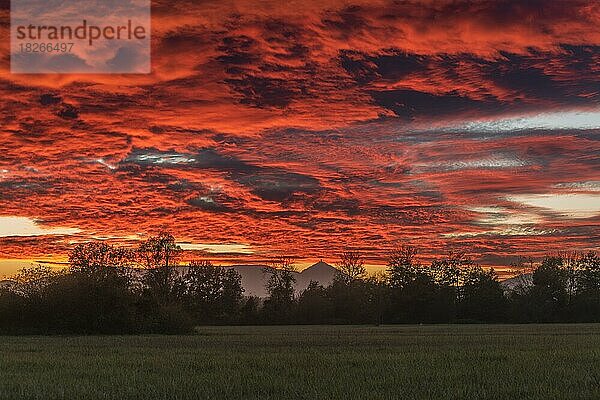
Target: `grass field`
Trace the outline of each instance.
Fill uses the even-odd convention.
[[[0,337],[0,399],[7,399],[394,399],[600,399],[600,325],[540,325],[515,326],[463,325],[459,326],[397,326],[375,327],[328,326],[258,327],[220,327],[202,328],[193,336]]]

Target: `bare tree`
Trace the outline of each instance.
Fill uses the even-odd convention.
[[[566,287],[568,298],[568,302],[570,305],[572,301],[577,289],[577,280],[580,270],[582,266],[582,260],[584,259],[584,255],[577,252],[558,252],[558,258],[562,260],[562,266],[565,271],[566,277]]]
[[[364,278],[366,275],[366,271],[361,253],[357,251],[352,251],[348,250],[343,252],[340,257],[340,261],[338,265],[339,272],[335,278],[350,282]]]
[[[296,272],[296,269],[293,258],[289,256],[278,256],[270,263],[272,268],[276,270],[280,270],[292,272]]]

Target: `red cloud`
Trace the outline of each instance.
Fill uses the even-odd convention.
[[[373,262],[382,263],[386,250],[399,242],[411,241],[433,256],[453,247],[470,249],[482,262],[503,263],[515,252],[539,254],[564,248],[583,249],[598,246],[597,218],[564,220],[547,210],[535,210],[509,200],[510,195],[560,193],[597,182],[596,130],[534,130],[523,132],[469,132],[439,127],[508,116],[595,109],[599,99],[598,72],[600,7],[592,1],[530,3],[449,1],[391,2],[307,2],[302,8],[278,2],[155,2],[153,12],[153,73],[149,75],[12,75],[8,72],[7,43],[1,43],[0,103],[0,199],[2,214],[37,218],[42,225],[77,227],[84,231],[76,237],[0,238],[3,258],[25,258],[66,254],[73,241],[102,237],[122,238],[168,228],[179,238],[200,243],[245,243],[257,251],[251,259],[288,251],[299,257],[332,257],[347,246],[373,251]],[[496,224],[484,223],[491,216],[475,209],[484,207],[499,209]],[[1,30],[7,34],[8,12],[3,11]],[[523,222],[520,232],[513,221],[530,221],[533,213],[537,222]]]

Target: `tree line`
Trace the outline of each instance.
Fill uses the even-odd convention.
[[[0,288],[0,332],[16,334],[113,333],[184,333],[193,331],[194,326],[212,324],[358,324],[600,322],[600,257],[596,252],[564,254],[546,257],[539,263],[522,266],[510,289],[502,286],[494,269],[484,269],[462,254],[455,253],[426,265],[419,262],[416,248],[401,247],[389,255],[386,273],[373,276],[367,275],[361,253],[349,250],[341,255],[333,281],[327,286],[312,281],[304,291],[296,292],[293,259],[282,256],[266,271],[266,298],[245,296],[240,274],[233,269],[216,266],[207,261],[191,261],[183,268],[178,267],[181,251],[172,235],[162,233],[143,242],[135,249],[112,246],[102,242],[79,244],[70,252],[68,268],[59,271],[43,266],[22,269],[12,280],[13,284]]]

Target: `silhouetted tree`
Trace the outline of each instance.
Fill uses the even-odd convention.
[[[333,279],[342,280],[348,283],[355,280],[361,279],[366,276],[366,271],[361,253],[357,251],[345,251],[340,256],[340,261],[338,264],[338,271]]]
[[[416,261],[415,259],[417,252],[416,248],[409,246],[404,246],[391,252],[388,258],[387,270],[388,274],[389,285],[394,289],[400,290],[412,283],[420,272],[421,267]]]
[[[127,279],[116,274],[99,278],[97,274],[93,276],[80,272],[72,272],[57,276],[43,289],[44,316],[39,319],[42,324],[42,331],[52,333],[123,333],[134,332],[138,330],[136,300],[135,294],[131,290]]]
[[[532,276],[533,284],[530,292],[529,305],[532,309],[532,315],[535,322],[550,322],[560,320],[563,316],[568,297],[567,288],[567,275],[565,271],[562,267],[562,259],[559,257],[547,257],[542,262],[540,266],[534,271]]]
[[[151,301],[163,304],[169,304],[178,300],[181,296],[184,289],[181,275],[174,267],[182,249],[177,245],[174,237],[170,234],[162,231],[159,235],[152,237],[141,243],[138,249],[138,255],[145,270],[143,280],[145,297]]]
[[[446,309],[439,313],[440,322],[448,322],[455,319],[458,305],[462,297],[462,289],[464,274],[465,270],[472,267],[474,262],[462,252],[451,252],[447,257],[433,261],[431,265],[431,270],[435,282],[438,287],[437,293],[438,299],[436,301]]]
[[[115,273],[122,274],[128,274],[135,265],[135,253],[132,249],[112,246],[103,242],[89,242],[87,243],[79,244],[73,249],[69,255],[69,267],[71,271],[91,275],[102,275]]]
[[[295,291],[294,286],[296,282],[294,275],[295,269],[291,258],[287,257],[280,257],[273,263],[273,267],[265,270],[269,277],[266,284],[267,297],[264,302],[263,309],[265,320],[269,323],[288,323],[292,321],[292,316],[294,309],[295,298],[294,295]]]
[[[217,267],[208,261],[194,261],[189,264],[187,272],[183,278],[186,288],[185,299],[187,308],[190,309],[195,318],[198,323],[215,323],[219,312],[219,300],[223,287],[222,279],[223,277],[223,272],[221,267]]]
[[[26,310],[26,300],[23,295],[19,294],[7,287],[0,287],[0,333],[5,334],[41,333],[39,332],[35,332],[30,327],[33,316],[31,310]]]
[[[45,333],[45,321],[51,316],[49,306],[46,300],[46,289],[62,272],[43,265],[38,265],[21,269],[16,275],[12,277],[13,284],[0,290],[0,331],[7,333]]]
[[[584,322],[600,322],[600,256],[594,252],[589,252],[578,257],[578,263],[576,278],[576,296],[573,301],[576,315],[578,320]]]
[[[302,324],[322,324],[331,322],[333,319],[333,305],[330,298],[329,298],[327,289],[315,281],[311,281],[306,289],[302,292],[298,298],[297,311],[297,321]]]
[[[139,245],[138,254],[141,258],[142,266],[149,269],[155,269],[163,267],[172,267],[176,264],[181,252],[181,248],[176,243],[174,236],[167,232],[162,231],[156,236],[151,237]]]
[[[51,283],[53,279],[64,272],[47,266],[38,264],[32,267],[27,267],[20,269],[16,275],[12,277],[12,281],[15,283],[11,288],[11,290],[25,297],[37,297],[41,296],[43,289]]]
[[[142,281],[142,296],[140,300],[140,309],[145,316],[146,330],[173,333],[190,330],[192,325],[191,316],[186,311],[182,301],[186,290],[181,271],[176,269],[178,259],[181,253],[181,248],[177,245],[174,237],[166,232],[161,232],[156,236],[151,237],[140,244],[137,252],[141,264],[145,269]]]
[[[253,325],[261,323],[260,315],[261,299],[256,296],[246,296],[242,301],[240,312],[239,322],[243,324],[249,325]]]
[[[365,323],[376,322],[371,312],[372,303],[371,302],[372,298],[369,285],[364,280],[366,273],[363,258],[360,252],[348,250],[342,253],[338,265],[338,271],[335,273],[332,284],[327,289],[328,295],[333,306],[333,312],[334,320],[338,323]]]
[[[136,318],[135,297],[130,288],[130,279],[124,268],[125,263],[132,262],[130,257],[123,254],[130,254],[102,243],[85,243],[75,247],[69,257],[70,263],[67,270],[58,273],[46,267],[22,270],[16,277],[16,290],[24,295],[26,312],[30,319],[29,330],[36,333],[124,333],[134,331]]]
[[[179,265],[180,251],[173,236],[162,233],[143,242],[136,251],[99,242],[79,244],[70,252],[68,269],[58,270],[42,266],[23,269],[7,284],[0,286],[0,333],[128,333],[147,332],[174,333],[191,332],[194,324],[235,323],[247,324],[268,323],[383,323],[498,322],[570,322],[575,321],[600,322],[600,256],[596,253],[562,253],[545,259],[538,265],[532,260],[518,264],[521,274],[517,284],[503,287],[494,270],[485,270],[460,253],[453,253],[426,266],[418,262],[416,249],[404,246],[389,253],[387,274],[367,276],[361,254],[353,251],[343,252],[339,265],[341,270],[327,288],[313,281],[295,298],[295,270],[290,257],[280,257],[267,271],[266,298],[244,297],[241,277],[235,269],[215,266],[208,262],[191,262],[185,274]]]
[[[397,323],[424,323],[449,322],[454,319],[455,297],[454,271],[453,266],[443,260],[434,262],[429,269],[416,261],[417,251],[411,247],[402,247],[391,252],[388,259],[388,268],[390,289],[390,299],[385,319],[390,322]]]
[[[566,252],[559,252],[557,256],[561,261],[561,267],[564,272],[565,277],[567,297],[566,301],[567,305],[571,305],[576,294],[579,272],[581,266],[580,262],[582,258],[582,255],[576,252]]]
[[[186,289],[186,306],[192,311],[198,323],[218,323],[232,321],[238,316],[241,304],[243,291],[240,275],[234,270],[215,266],[208,261],[195,261],[190,263],[188,270],[184,278]]]
[[[222,291],[220,297],[220,308],[221,312],[220,321],[224,323],[231,323],[239,320],[243,298],[244,289],[242,283],[242,277],[234,268],[229,268],[224,270],[222,281]]]
[[[448,257],[432,261],[431,269],[436,283],[443,287],[452,289],[456,300],[461,296],[460,289],[462,284],[463,272],[468,268],[472,267],[474,262],[462,252],[451,252]]]
[[[390,299],[385,319],[391,323],[423,322],[423,317],[419,316],[416,302],[421,302],[433,298],[433,292],[435,292],[435,286],[431,276],[416,260],[417,250],[413,247],[404,246],[391,251],[388,257],[387,271],[390,290]],[[422,307],[421,303],[418,307]]]
[[[386,312],[391,308],[391,289],[388,283],[389,279],[383,272],[378,274],[375,274],[369,277],[364,280],[368,290],[368,307],[371,318],[371,322],[377,325],[379,325],[385,322]]]
[[[463,279],[462,294],[459,305],[459,318],[463,320],[485,322],[500,322],[505,318],[507,309],[507,301],[504,295],[504,291],[494,270],[484,271],[480,266],[474,266],[463,272]]]

